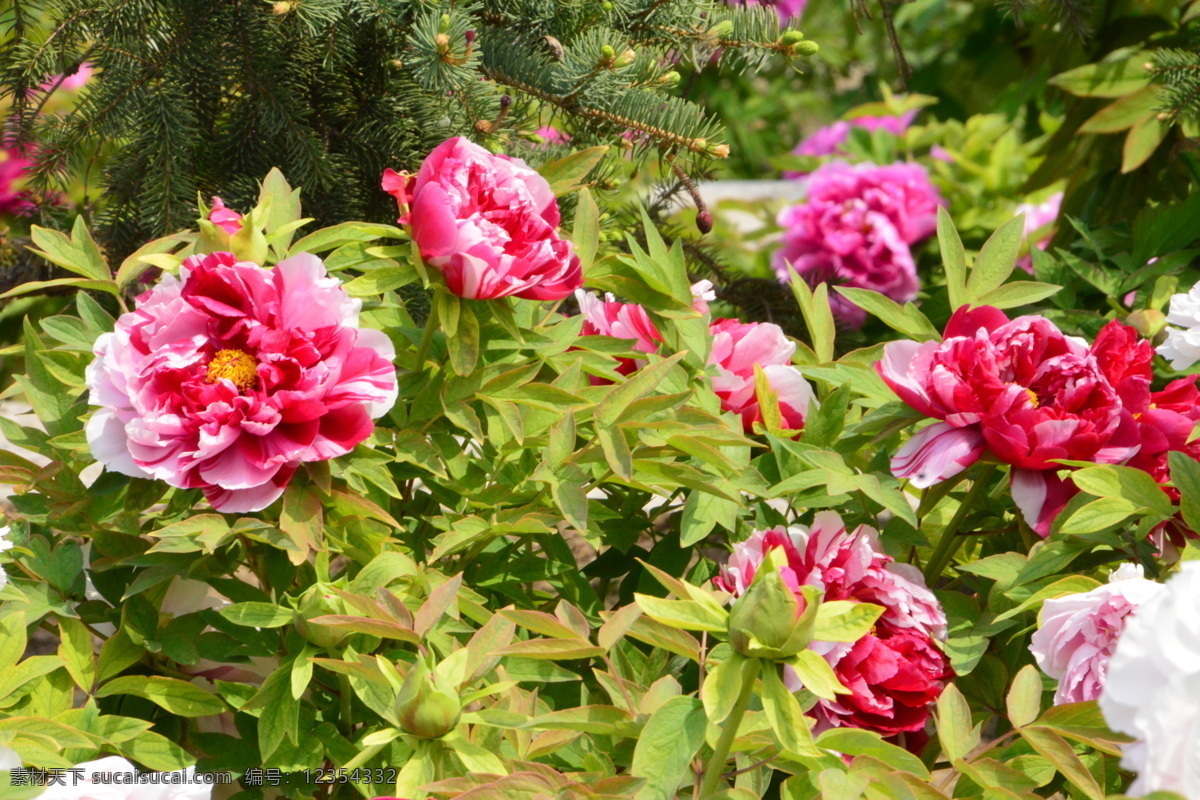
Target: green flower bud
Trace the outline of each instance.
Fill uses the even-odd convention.
[[[781,37],[781,44],[788,46],[793,46],[804,40],[804,36],[802,32],[794,30],[788,30],[783,33]]]
[[[797,43],[793,48],[796,54],[803,56],[810,56],[814,55],[819,51],[819,47],[816,42],[809,40],[804,40]]]
[[[440,738],[455,728],[461,715],[461,702],[456,692],[448,687],[442,688],[437,685],[438,679],[422,658],[411,668],[395,701],[395,709],[403,730],[415,736],[430,739]]]
[[[200,235],[197,241],[194,252],[198,254],[205,254],[229,250],[230,240],[230,234],[221,227],[206,219],[196,221],[200,231]]]
[[[348,632],[334,628],[310,623],[309,620],[326,615],[346,614],[346,608],[341,598],[329,589],[329,585],[318,583],[309,588],[301,597],[294,613],[294,625],[298,633],[309,642],[325,649],[335,648],[348,636]]]
[[[681,78],[680,74],[676,71],[671,71],[666,73],[659,78],[659,84],[666,88],[673,88],[679,85]]]
[[[259,209],[257,208],[244,218],[241,228],[229,238],[229,249],[239,261],[247,261],[260,265],[264,264],[269,252],[269,246],[259,224]]]
[[[635,51],[631,49],[627,49],[620,54],[614,61],[614,67],[618,68],[622,68],[631,64],[635,61],[636,57]]]
[[[781,549],[776,548],[766,555],[746,593],[735,602],[729,617],[729,631],[731,643],[736,651],[744,656],[779,660],[789,658],[806,649],[811,641],[822,592],[813,587],[801,586],[799,596],[785,583],[781,569],[785,563],[785,555]]]
[[[1131,312],[1124,321],[1136,330],[1142,337],[1153,340],[1166,327],[1167,319],[1161,311],[1156,309],[1142,309]]]
[[[615,59],[616,55],[615,49],[609,45],[603,45],[601,48],[601,55],[603,61],[610,62]]]
[[[439,33],[447,33],[451,24],[451,18],[449,14],[442,14],[439,21]]]

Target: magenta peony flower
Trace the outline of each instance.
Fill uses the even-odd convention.
[[[848,120],[840,120],[818,129],[799,143],[791,152],[795,155],[813,157],[821,157],[831,155],[845,155],[840,148],[849,137],[852,128],[858,127],[871,132],[881,129],[898,136],[902,135],[911,124],[916,115],[916,109],[897,116],[875,116],[867,115]],[[804,172],[786,171],[783,176],[789,178],[799,178],[809,174]]]
[[[519,159],[493,154],[460,136],[443,142],[429,154],[415,177],[388,170],[383,175],[383,188],[396,197],[401,211],[400,221],[409,225],[424,260],[442,272],[451,291],[467,299],[493,299],[511,295],[532,300],[562,300],[582,284],[581,266],[571,244],[558,236],[559,212],[557,202],[546,180]]]
[[[853,727],[876,731],[886,736],[919,731],[924,727],[931,707],[954,672],[936,642],[946,637],[946,615],[916,569],[896,562],[880,551],[877,532],[865,525],[849,533],[837,512],[818,512],[810,529],[800,526],[755,532],[749,540],[736,545],[729,560],[713,583],[738,597],[746,591],[766,553],[782,547],[787,563],[782,573],[785,583],[798,593],[802,584],[823,590],[825,601],[848,600],[877,604],[885,608],[873,631],[854,643],[813,642],[812,649],[826,659],[851,695],[839,695],[836,701],[820,700],[814,710],[817,732],[833,727]],[[795,675],[788,671],[792,690],[801,688]]]
[[[787,338],[780,327],[771,323],[744,323],[730,319],[721,319],[712,323],[713,344],[708,363],[715,365],[718,374],[713,378],[713,387],[724,409],[741,415],[745,432],[753,433],[753,423],[764,420],[756,396],[754,365],[761,367],[778,399],[784,427],[796,431],[802,429],[810,402],[816,403],[812,388],[790,361],[796,345]]]
[[[243,216],[235,210],[227,208],[221,198],[213,196],[212,201],[212,208],[207,219],[231,235],[235,234],[241,229]]]
[[[1064,335],[1047,319],[1030,315],[1010,321],[1000,310],[985,306],[973,309],[961,306],[950,319],[942,342],[889,342],[875,369],[904,402],[921,413],[940,421],[917,432],[892,459],[892,473],[923,489],[963,471],[986,451],[1012,466],[1012,495],[1027,522],[1041,535],[1047,535],[1055,516],[1075,492],[1072,486],[1058,477],[1058,459],[1120,464],[1138,451],[1138,426],[1126,402],[1143,397],[1149,383],[1147,354],[1126,340],[1127,327],[1115,322],[1106,326],[1090,349],[1083,341]]]
[[[760,5],[774,7],[780,19],[781,23],[785,25],[799,20],[805,10],[808,0],[729,0],[730,4],[735,6],[750,5]]]
[[[570,141],[572,137],[552,126],[546,125],[533,132],[542,139],[543,144],[547,145],[564,144]]]
[[[33,207],[28,195],[18,187],[25,174],[33,164],[32,160],[15,149],[0,148],[0,215],[24,215],[29,213]]]
[[[1099,699],[1104,684],[1107,667],[1128,618],[1143,603],[1162,589],[1162,584],[1144,579],[1141,565],[1125,563],[1112,573],[1107,584],[1086,592],[1046,600],[1039,616],[1039,628],[1032,638],[1030,648],[1040,669],[1059,682],[1054,701],[1058,705]]]
[[[909,245],[930,235],[936,229],[936,211],[941,199],[921,165],[900,163],[882,167],[867,163],[851,166],[839,161],[822,166],[809,177],[808,196],[804,204],[783,209],[778,216],[778,224],[784,228],[782,244],[773,257],[773,265],[781,281],[788,281],[792,272],[799,274],[812,286],[823,282],[873,290],[902,303],[914,299],[920,286]],[[857,328],[865,321],[865,311],[835,295],[830,299],[835,314],[844,325]]]
[[[349,297],[316,256],[301,253],[269,269],[236,260],[229,252],[188,258],[180,268],[180,278],[168,275],[138,299],[137,310],[121,315],[114,332],[103,334],[94,345],[95,359],[86,370],[90,404],[99,406],[85,429],[92,452],[110,470],[135,477],[158,479],[178,488],[200,488],[215,509],[228,512],[260,511],[279,497],[300,463],[330,459],[347,453],[371,434],[374,420],[391,408],[397,396],[393,346],[382,332],[357,327],[361,301]]]

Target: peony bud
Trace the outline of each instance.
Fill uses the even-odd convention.
[[[298,633],[309,642],[325,649],[335,648],[348,636],[348,632],[334,628],[310,623],[311,619],[327,615],[338,615],[347,613],[342,598],[330,590],[329,585],[318,583],[309,588],[301,597],[294,613],[294,625]]]
[[[439,738],[454,729],[461,715],[461,702],[457,694],[451,688],[440,688],[437,684],[438,677],[431,671],[423,660],[418,660],[410,670],[395,702],[395,708],[403,730],[415,736],[430,739]]]
[[[706,234],[712,231],[713,225],[713,217],[710,211],[706,210],[702,210],[697,214],[696,221],[696,227],[701,234]]]
[[[244,220],[239,230],[230,237],[229,250],[241,261],[246,261],[260,265],[264,264],[270,248],[260,227],[256,213],[252,212],[249,220]]]
[[[807,648],[811,640],[822,593],[813,587],[801,585],[796,592],[785,582],[782,570],[786,565],[786,555],[781,548],[775,548],[766,555],[746,593],[735,602],[729,618],[729,635],[734,649],[744,656],[773,659],[786,659]]]
[[[1125,319],[1125,323],[1134,328],[1141,337],[1153,340],[1167,326],[1167,318],[1162,312],[1156,309],[1142,309],[1131,312]]]

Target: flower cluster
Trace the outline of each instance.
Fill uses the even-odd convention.
[[[229,252],[187,258],[178,278],[169,274],[139,298],[137,310],[121,315],[114,332],[103,334],[94,345],[95,359],[86,372],[91,404],[99,407],[85,429],[92,453],[111,470],[135,477],[159,479],[179,488],[200,488],[216,509],[233,512],[258,511],[279,497],[300,463],[330,459],[347,453],[371,434],[374,420],[390,409],[397,395],[393,345],[382,332],[358,327],[359,300],[350,298],[317,257],[305,253],[285,260],[272,269],[236,260]]]
[[[938,422],[916,433],[893,458],[892,472],[922,489],[961,472],[985,454],[1012,466],[1012,495],[1029,526],[1045,537],[1054,519],[1076,490],[1060,474],[1062,460],[1120,464],[1138,454],[1144,440],[1162,440],[1157,454],[1146,453],[1143,468],[1165,468],[1167,450],[1173,446],[1162,429],[1173,431],[1176,415],[1147,414],[1159,400],[1181,390],[1178,386],[1152,395],[1150,388],[1152,349],[1133,329],[1115,321],[1105,326],[1092,345],[1062,333],[1052,322],[1038,315],[1010,319],[995,307],[959,308],[950,319],[942,342],[889,342],[875,369],[907,405]]]
[[[777,325],[770,323],[744,323],[730,319],[717,319],[711,323],[712,347],[708,361],[714,368],[713,388],[725,410],[741,416],[745,432],[753,433],[755,423],[764,420],[758,400],[755,367],[760,367],[777,398],[784,428],[796,431],[802,429],[813,395],[812,388],[790,361],[796,346]],[[663,338],[641,305],[617,302],[611,295],[604,301],[589,293],[580,290],[577,294],[581,310],[586,318],[582,333],[587,336],[600,334],[633,341],[632,350],[648,353],[656,352]],[[702,312],[707,312],[707,302],[713,298],[710,282],[702,281],[691,288],[696,299],[693,307]],[[621,374],[629,375],[643,364],[630,359],[622,359],[617,368]]]
[[[519,159],[494,154],[461,137],[445,141],[430,153],[415,176],[385,171],[382,187],[396,198],[401,214],[400,221],[410,228],[423,260],[441,271],[451,292],[468,299],[493,299],[512,295],[533,300],[562,300],[582,284],[581,264],[570,243],[558,236],[559,208],[547,181]]]
[[[1144,579],[1142,566],[1126,563],[1111,573],[1108,583],[1090,591],[1046,600],[1041,610],[1039,630],[1033,635],[1030,648],[1041,670],[1058,681],[1054,702],[1058,704],[1081,702],[1098,699],[1104,686],[1108,664],[1117,645],[1118,639],[1134,612],[1162,589],[1162,584]]]
[[[806,202],[781,210],[777,222],[784,230],[781,247],[773,254],[773,265],[780,281],[789,282],[793,271],[814,287],[821,282],[877,291],[902,304],[915,298],[920,286],[910,246],[931,235],[936,227],[936,214],[941,198],[922,165],[906,163],[878,166],[867,162],[851,166],[842,162],[830,162],[809,175]],[[860,327],[865,320],[865,311],[835,294],[830,297],[835,318],[848,327]]]
[[[768,552],[780,547],[786,556],[786,566],[782,571],[784,582],[798,595],[801,586],[810,586],[824,592],[824,601],[847,600],[877,604],[885,609],[872,631],[854,643],[813,642],[811,648],[823,656],[849,693],[832,701],[820,700],[814,710],[817,731],[835,727],[852,727],[875,731],[887,736],[921,731],[946,682],[955,675],[938,643],[946,634],[946,615],[916,569],[896,562],[880,551],[877,531],[863,525],[850,533],[836,512],[818,512],[810,529],[800,526],[759,531],[738,545],[714,582],[717,587],[738,597],[746,591]],[[792,689],[801,688],[794,679]]]
[[[1200,564],[1189,562],[1130,618],[1111,658],[1099,704],[1109,726],[1138,740],[1123,747],[1122,766],[1139,774],[1127,793],[1135,796],[1157,791],[1172,791],[1189,798],[1200,797],[1200,703],[1200,618],[1195,611],[1200,607]]]

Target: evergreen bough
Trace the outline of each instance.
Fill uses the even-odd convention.
[[[197,195],[220,194],[232,207],[249,208],[261,177],[276,166],[305,191],[305,209],[320,223],[394,217],[394,203],[378,187],[383,168],[414,169],[435,144],[457,134],[537,162],[565,149],[536,146],[538,120],[549,119],[570,136],[569,149],[611,144],[610,159],[626,149],[665,157],[679,177],[701,174],[709,161],[727,154],[719,125],[696,104],[674,95],[682,69],[703,68],[714,58],[729,69],[751,69],[768,57],[800,58],[817,49],[797,31],[781,30],[774,9],[733,7],[705,0],[489,0],[465,3],[389,0],[13,0],[0,53],[0,98],[13,108],[5,129],[6,146],[29,146],[37,161],[30,186],[46,198],[82,181],[88,192],[83,211],[93,215],[105,246],[120,255],[149,238],[191,226]],[[60,115],[40,114],[47,76],[72,73],[86,62],[98,73],[74,110]],[[43,203],[42,217],[54,214],[54,203]]]

